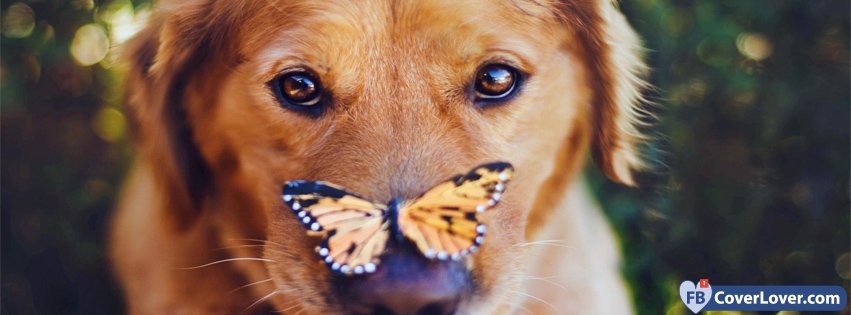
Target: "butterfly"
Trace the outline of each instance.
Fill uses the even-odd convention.
[[[486,227],[479,221],[478,214],[497,205],[501,199],[507,184],[513,174],[513,167],[504,161],[479,165],[464,175],[460,174],[436,185],[418,197],[410,201],[392,200],[386,205],[373,202],[330,183],[300,180],[287,182],[283,187],[282,198],[312,235],[323,236],[316,250],[320,257],[333,271],[349,275],[375,272],[391,237],[401,235],[413,242],[421,253],[429,259],[448,260],[458,260],[476,251],[482,243]]]

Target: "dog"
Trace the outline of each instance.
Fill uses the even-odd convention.
[[[632,314],[629,290],[619,273],[620,257],[614,234],[583,183],[581,171],[589,153],[605,175],[624,185],[635,185],[634,175],[645,168],[637,147],[644,139],[640,131],[644,67],[639,39],[614,3],[604,0],[395,1],[391,0],[335,1],[273,0],[184,0],[158,3],[145,28],[122,47],[126,60],[127,108],[136,154],[112,220],[109,249],[113,269],[126,298],[129,314],[226,314],[279,312],[296,314]],[[489,232],[479,251],[458,262],[433,261],[404,249],[387,254],[375,274],[341,277],[324,265],[315,250],[319,239],[309,236],[294,213],[281,201],[281,186],[290,179],[319,180],[338,184],[371,200],[412,199],[436,184],[481,163],[500,160],[512,163],[516,173],[498,206],[480,215]]]

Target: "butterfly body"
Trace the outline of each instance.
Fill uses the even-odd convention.
[[[398,198],[394,198],[388,203],[386,215],[390,225],[389,228],[390,233],[393,235],[393,240],[399,243],[404,242],[404,236],[401,231],[398,224],[399,210],[403,205],[404,201]]]
[[[370,273],[375,271],[382,255],[391,243],[412,242],[424,256],[430,259],[449,260],[458,260],[476,251],[483,241],[486,229],[477,216],[498,203],[513,172],[511,165],[502,161],[478,166],[465,175],[458,175],[429,189],[419,197],[409,201],[394,198],[385,205],[376,203],[329,183],[312,181],[292,181],[285,184],[281,198],[293,211],[311,235],[323,236],[316,252],[333,271],[348,274]]]

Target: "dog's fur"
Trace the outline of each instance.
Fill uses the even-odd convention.
[[[632,186],[632,172],[642,167],[634,146],[643,139],[637,131],[642,70],[637,38],[615,6],[606,0],[399,1],[183,0],[160,4],[145,29],[124,47],[130,64],[127,76],[128,104],[138,154],[113,221],[111,256],[131,314],[231,314],[276,309],[287,313],[318,314],[344,311],[332,288],[329,271],[313,250],[315,243],[280,200],[280,186],[292,178],[335,182],[374,200],[415,196],[434,184],[484,161],[503,160],[513,163],[517,174],[500,206],[482,216],[490,231],[481,250],[468,258],[476,290],[459,305],[459,314],[553,313],[564,314],[631,314],[628,290],[619,276],[618,246],[610,229],[578,177],[589,149],[598,165],[611,179]],[[265,84],[284,69],[291,66],[310,67],[333,94],[333,105],[322,117],[312,118],[282,108]],[[494,60],[512,63],[529,75],[520,93],[508,103],[477,109],[464,94],[479,65]],[[264,260],[228,260],[259,257]]]

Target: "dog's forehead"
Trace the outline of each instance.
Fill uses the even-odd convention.
[[[470,0],[466,1],[434,0],[401,1],[397,0],[323,1],[297,0],[264,0],[265,8],[300,23],[312,20],[318,20],[324,23],[331,21],[347,23],[347,28],[358,28],[362,31],[369,31],[371,26],[392,24],[403,27],[419,27],[439,25],[452,20],[468,22],[480,19],[501,17],[503,21],[527,21],[537,19],[545,20],[554,17],[558,11],[556,1],[540,0]],[[491,20],[487,22],[499,23],[499,20]]]
[[[269,0],[266,17],[277,23],[264,23],[266,29],[245,29],[248,50],[247,55],[255,55],[268,71],[279,71],[286,66],[280,64],[282,57],[288,57],[292,63],[308,64],[320,73],[330,67],[344,65],[355,68],[391,56],[398,58],[427,58],[432,61],[468,62],[486,50],[498,50],[509,47],[518,53],[532,55],[536,53],[535,45],[529,42],[554,43],[551,30],[555,19],[550,6],[528,1],[457,1],[435,0],[411,1],[368,0],[360,1],[318,1],[302,2],[287,0]]]

